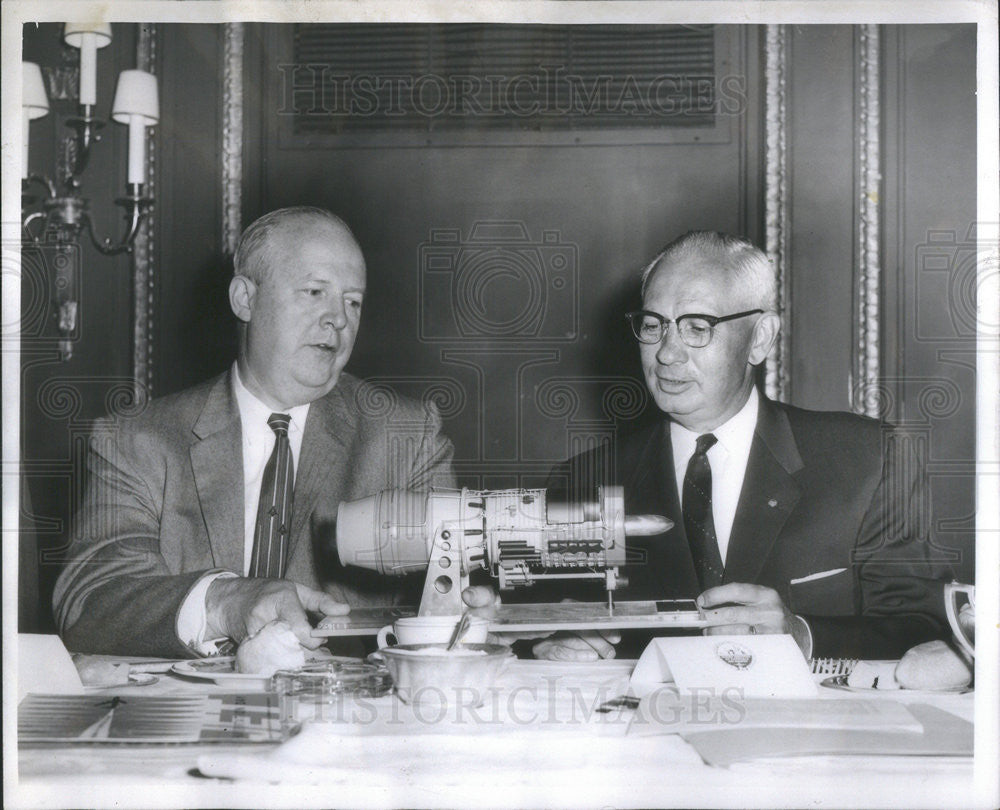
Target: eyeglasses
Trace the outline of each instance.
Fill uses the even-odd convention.
[[[761,313],[763,309],[754,309],[726,316],[714,316],[702,314],[686,314],[678,316],[674,321],[679,335],[684,344],[692,348],[703,348],[712,340],[714,327],[721,323]],[[650,345],[660,343],[667,332],[667,327],[672,321],[655,312],[643,310],[626,313],[626,319],[629,323],[636,338],[639,342]]]

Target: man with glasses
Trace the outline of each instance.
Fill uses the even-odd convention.
[[[791,633],[806,655],[894,658],[919,642],[946,636],[941,592],[948,567],[932,563],[927,520],[928,493],[905,437],[876,421],[851,414],[809,411],[768,400],[755,385],[759,370],[779,335],[775,277],[766,256],[746,240],[715,232],[690,232],[665,247],[642,272],[642,308],[626,316],[639,347],[645,380],[656,406],[667,416],[609,451],[582,453],[553,475],[553,481],[575,488],[610,482],[624,485],[628,513],[665,513],[676,525],[662,536],[630,539],[629,585],[621,599],[696,598],[711,624],[708,633]],[[549,655],[558,644],[564,657],[590,658],[608,653],[590,640],[552,638],[536,643],[535,655]]]

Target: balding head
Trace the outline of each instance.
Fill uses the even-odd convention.
[[[333,239],[349,242],[360,251],[353,233],[344,221],[331,212],[321,208],[309,206],[295,206],[275,210],[260,217],[245,229],[240,238],[234,257],[234,275],[247,277],[257,283],[262,282],[276,265],[279,244],[296,238],[306,231],[314,229],[320,232],[327,230]]]
[[[644,297],[651,279],[659,267],[680,263],[691,262],[710,264],[718,269],[731,279],[737,296],[746,308],[758,308],[773,311],[777,309],[777,285],[773,268],[765,253],[747,240],[721,232],[709,231],[691,231],[667,244],[644,269],[642,275],[642,292]]]

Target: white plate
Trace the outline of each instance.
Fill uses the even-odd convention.
[[[224,685],[238,683],[247,686],[257,685],[262,688],[266,688],[270,678],[256,674],[239,673],[235,671],[235,656],[218,656],[208,658],[179,661],[171,667],[171,671],[184,676],[211,681]]]
[[[156,675],[149,673],[131,673],[127,683],[104,686],[99,685],[95,686],[84,685],[88,689],[108,689],[147,686],[157,683],[159,679]]]
[[[847,682],[848,675],[839,675],[824,679],[820,684],[828,688],[860,693],[875,693],[888,696],[899,695],[924,695],[947,694],[962,694],[974,691],[971,687],[960,687],[936,690],[892,689],[879,689],[868,687],[849,686]]]
[[[257,686],[262,689],[268,688],[271,678],[257,674],[239,673],[235,671],[235,656],[217,656],[200,659],[193,659],[176,662],[171,669],[174,673],[189,677],[212,681],[221,685],[230,685]],[[353,663],[360,663],[360,659],[326,654],[307,659],[307,664],[330,661],[337,661]]]

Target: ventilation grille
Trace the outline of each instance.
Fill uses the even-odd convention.
[[[432,24],[300,24],[295,27],[293,63],[280,65],[282,85],[282,113],[292,116],[295,135],[333,135],[355,132],[446,132],[589,131],[626,128],[709,128],[714,125],[719,100],[714,26],[631,26]]]

